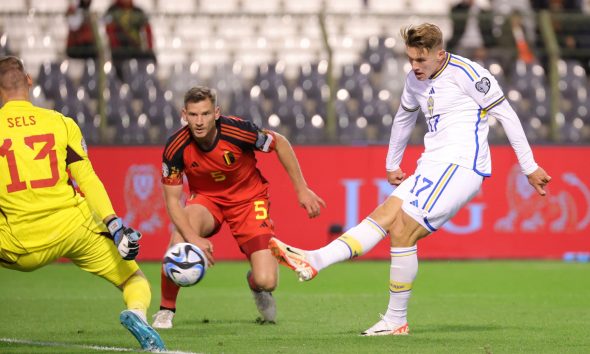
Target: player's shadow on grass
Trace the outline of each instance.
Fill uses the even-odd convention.
[[[265,325],[273,325],[268,323],[261,323],[255,318],[249,319],[245,318],[241,319],[230,319],[200,318],[202,319],[194,318],[196,319],[184,320],[176,326],[186,326],[190,327],[195,326],[206,326],[210,325],[212,326],[241,325],[252,325],[256,326]]]
[[[455,332],[483,332],[500,330],[504,330],[509,328],[509,326],[503,326],[495,324],[493,325],[480,325],[458,324],[443,324],[439,325],[421,326],[416,328],[414,332],[430,332],[428,333],[436,332],[440,333]]]

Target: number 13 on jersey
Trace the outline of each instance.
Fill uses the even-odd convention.
[[[48,168],[50,176],[47,178],[32,179],[29,181],[31,188],[40,188],[51,187],[57,184],[59,180],[59,175],[57,153],[53,148],[55,145],[55,138],[53,134],[43,134],[24,137],[24,142],[30,149],[35,151],[38,144],[43,144],[36,155],[32,160],[43,160],[48,159]],[[0,156],[6,158],[11,181],[7,186],[7,192],[10,193],[27,189],[27,182],[22,180],[19,174],[19,168],[27,168],[29,164],[24,163],[23,166],[17,166],[17,161],[13,147],[13,139],[6,138],[0,147]]]

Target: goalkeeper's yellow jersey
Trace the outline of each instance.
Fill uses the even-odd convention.
[[[106,216],[114,213],[111,203],[102,184],[94,172],[88,158],[85,143],[79,128],[73,120],[55,111],[37,107],[26,101],[8,101],[0,110],[0,209],[12,236],[9,240],[2,240],[1,247],[12,252],[22,254],[48,247],[68,236],[78,227],[88,219],[89,209],[85,199],[72,187],[67,170],[69,166],[74,177],[87,197],[97,219],[101,220]]]

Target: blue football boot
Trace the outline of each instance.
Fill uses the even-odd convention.
[[[159,334],[146,322],[132,310],[123,310],[120,315],[120,321],[123,326],[129,330],[138,341],[144,350],[153,351],[165,351],[166,349],[164,344]]]

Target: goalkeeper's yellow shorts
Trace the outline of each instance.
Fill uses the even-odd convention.
[[[79,226],[71,235],[56,243],[46,248],[29,253],[17,254],[2,248],[2,239],[11,236],[3,230],[0,234],[0,266],[18,271],[29,272],[44,266],[62,257],[69,259],[81,269],[104,278],[116,286],[120,285],[139,269],[137,262],[123,260],[112,240],[100,234],[100,228],[94,227],[97,223],[91,219],[84,220],[82,219]]]

